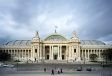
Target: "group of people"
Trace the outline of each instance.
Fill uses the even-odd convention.
[[[58,74],[64,73],[63,72],[62,68],[58,68],[56,71],[57,71]],[[51,71],[52,76],[53,74],[54,76],[54,71],[56,70],[53,69]],[[46,72],[46,68],[44,68],[44,72]]]
[[[62,68],[60,69],[59,67],[57,70],[58,75],[59,74],[63,73]],[[53,68],[51,74],[54,75],[54,71]]]

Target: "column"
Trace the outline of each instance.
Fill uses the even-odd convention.
[[[39,52],[40,50],[40,59],[42,59],[42,49],[41,51],[42,47],[41,49],[41,43],[39,47],[40,48]]]
[[[24,51],[22,51],[22,59],[24,55],[23,56]]]
[[[33,46],[31,51],[32,59],[34,58],[34,53],[33,55],[34,49],[34,48]]]
[[[79,54],[78,56],[81,61],[81,53],[80,46],[76,47],[78,48]]]
[[[18,48],[18,60],[20,60],[20,53]]]
[[[58,44],[58,60],[60,60],[59,55],[60,55],[59,46]]]
[[[72,59],[74,59],[74,46],[72,46]],[[79,55],[77,54],[76,54],[77,56]]]
[[[88,48],[88,60],[89,58],[89,54],[90,50]]]
[[[60,53],[60,60],[62,60],[62,46],[60,46],[60,51],[59,49]]]
[[[101,58],[100,53],[101,55],[101,50],[99,48],[99,58]]]
[[[11,50],[11,56],[12,54],[12,48]]]
[[[51,56],[52,61],[53,59],[53,47],[52,45]]]
[[[38,47],[39,59],[43,58],[42,57],[41,52],[41,45],[40,43]]]
[[[68,57],[70,60],[71,56],[71,49],[70,48],[71,46],[69,44],[68,49],[69,49],[68,54],[69,55]]]
[[[91,50],[91,55],[92,53],[92,48]]]
[[[50,47],[49,58],[50,60],[51,58],[51,45],[48,47]]]
[[[38,45],[37,50],[36,56],[39,60],[40,58],[40,47]]]
[[[82,56],[82,60],[83,58],[83,49],[81,49],[82,54],[81,52]]]
[[[94,55],[95,53],[95,48],[94,50]]]
[[[66,44],[66,53],[65,51],[66,55],[66,60],[68,60],[68,46]]]
[[[43,59],[45,59],[45,45],[43,45]],[[50,46],[49,47],[50,49]]]
[[[49,54],[50,58],[48,59],[52,60],[53,59],[52,55],[53,55],[52,49],[53,51],[53,46],[50,45],[50,56]]]
[[[29,50],[27,48],[27,57],[29,61]]]
[[[85,50],[85,60],[86,58],[86,48]]]

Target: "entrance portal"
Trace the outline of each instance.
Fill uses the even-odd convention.
[[[57,57],[59,56],[55,55],[54,56],[54,60],[57,60]]]
[[[65,58],[64,54],[63,56],[62,54],[62,60],[66,59]]]

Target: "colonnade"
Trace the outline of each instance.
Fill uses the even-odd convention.
[[[46,56],[45,51],[46,51],[45,47],[48,46],[49,48],[49,60],[54,60],[54,47],[57,47],[57,53],[58,51],[57,56],[57,60],[62,60],[62,46],[65,46],[63,45],[44,45],[43,50],[43,57],[45,57]],[[65,49],[65,51],[66,51],[66,50]]]
[[[49,46],[49,60],[54,60],[54,47],[57,47],[57,53],[58,51],[57,56],[57,60],[63,60],[62,57],[63,54],[65,56],[64,60],[75,59],[75,53],[78,58],[80,56],[83,61],[84,57],[86,60],[89,60],[89,55],[92,54],[97,54],[98,58],[101,58],[101,51],[102,53],[104,49],[81,49],[80,51],[78,47],[78,52],[76,48],[76,54],[74,51],[74,47],[73,46],[61,45],[44,45],[42,49],[42,46],[39,50],[39,48],[37,48],[37,53],[33,52],[33,51],[30,50],[32,49],[1,49],[0,52],[5,52],[11,54],[12,57],[17,57],[19,59],[23,59],[21,58],[25,59],[28,58],[29,59],[33,58],[34,60],[35,53],[38,59],[44,59],[45,60],[46,55],[45,51],[46,51],[45,47],[48,46]],[[65,46],[66,47],[64,51],[66,52],[64,53],[62,52],[63,48],[61,47]]]
[[[80,53],[82,61],[85,57],[86,60],[89,60],[89,55],[92,54],[96,54],[100,60],[101,58],[101,53],[102,53],[104,49],[83,49],[79,50],[82,51]]]
[[[15,57],[19,59],[25,58],[29,58],[27,59],[31,58],[31,50],[29,49],[1,49],[0,52],[3,52],[11,54],[11,57],[15,58]]]

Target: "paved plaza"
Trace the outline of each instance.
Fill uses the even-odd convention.
[[[14,68],[10,68],[4,67],[0,68],[0,76],[53,76],[51,73],[52,68],[54,71],[54,76],[112,76],[111,72],[112,70],[112,68],[108,67],[107,69],[107,67],[103,68],[101,65],[91,64],[87,65],[86,63],[86,65],[80,64],[22,64],[20,65],[19,63],[17,66],[16,64]],[[62,68],[63,69],[63,73],[62,74],[58,74],[57,71],[58,68]],[[92,69],[92,71],[87,71],[86,69],[87,67],[91,67]],[[82,71],[77,71],[78,66],[79,67],[82,67]],[[44,72],[44,68],[46,68],[46,72]]]

